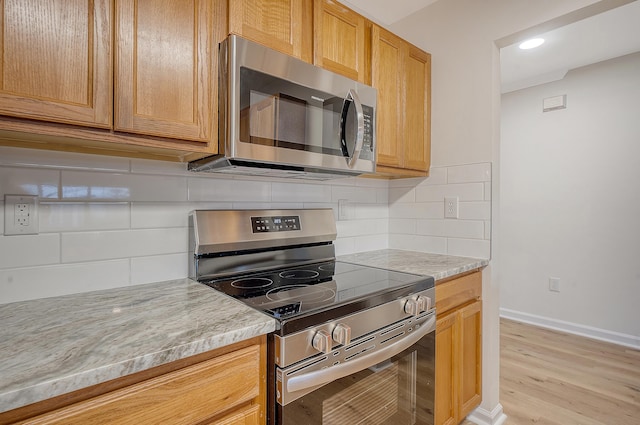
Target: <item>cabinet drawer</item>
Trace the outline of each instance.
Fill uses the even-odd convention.
[[[436,297],[436,311],[439,316],[456,307],[464,304],[470,301],[474,301],[480,299],[482,290],[481,277],[481,272],[474,272],[474,273],[442,283],[436,285],[435,289]]]
[[[246,348],[127,387],[36,417],[21,423],[30,424],[63,424],[67,425],[110,424],[193,424],[198,423],[257,397],[260,389],[260,346],[251,346]],[[232,421],[228,423],[243,423]]]

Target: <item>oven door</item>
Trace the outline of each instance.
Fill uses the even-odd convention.
[[[276,405],[276,425],[320,424],[345,425],[372,424],[409,425],[415,424],[434,425],[435,345],[435,313],[430,315],[409,325],[399,333],[382,333],[384,339],[373,339],[369,336],[344,348],[355,347],[350,350],[340,349],[309,362],[303,362],[277,372],[276,392],[279,401]],[[332,366],[322,366],[328,361]]]

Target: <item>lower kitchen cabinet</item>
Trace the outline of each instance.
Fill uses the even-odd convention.
[[[436,285],[436,309],[438,317],[436,325],[436,380],[435,425],[458,425],[481,401],[482,363],[482,325],[481,274],[480,271]]]
[[[48,400],[37,404],[53,410],[24,419],[6,422],[0,414],[0,423],[33,424],[63,424],[67,425],[106,424],[185,424],[256,425],[265,423],[266,341],[264,336],[228,347],[212,352],[214,356],[202,360],[202,355],[194,356],[195,362],[186,359],[155,368],[156,372],[145,371],[120,380],[127,380],[127,385],[56,409]],[[117,380],[87,389],[86,392],[100,392],[101,386],[117,386]],[[81,391],[74,393],[74,397],[81,397]],[[130,385],[132,379],[143,379]]]

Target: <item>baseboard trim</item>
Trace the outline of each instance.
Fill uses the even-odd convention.
[[[476,408],[472,413],[468,415],[466,419],[478,425],[503,425],[508,417],[503,413],[503,406],[499,403],[490,411],[489,411],[481,407]]]
[[[640,337],[597,328],[550,318],[517,311],[503,308],[500,308],[500,316],[509,319],[550,329],[564,332],[624,346],[636,349],[640,349]]]

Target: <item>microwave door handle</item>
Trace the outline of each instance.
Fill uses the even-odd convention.
[[[345,99],[341,113],[341,139],[343,154],[347,159],[348,166],[352,167],[354,163],[357,159],[361,151],[364,139],[364,115],[362,106],[358,95],[354,89],[350,89]],[[356,110],[357,127],[356,140],[354,151],[350,154],[349,154],[346,141],[346,137],[347,115],[349,107],[352,102],[355,106]]]
[[[289,378],[286,384],[287,392],[292,393],[325,384],[350,375],[389,359],[405,350],[413,345],[426,335],[435,330],[435,325],[436,317],[434,313],[431,318],[411,333],[401,339],[382,349],[372,353],[338,365],[293,377]]]

